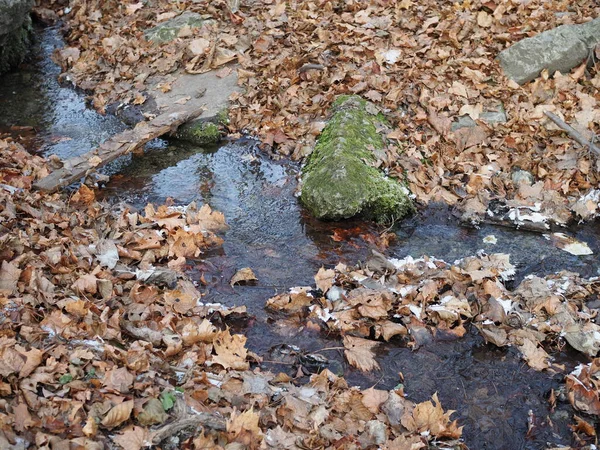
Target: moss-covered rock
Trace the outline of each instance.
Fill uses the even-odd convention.
[[[0,0],[0,73],[6,71],[19,64],[24,60],[28,53],[31,45],[32,35],[32,25],[29,13],[33,4],[33,0]]]
[[[174,135],[174,138],[199,145],[206,145],[218,143],[222,139],[221,125],[227,124],[228,116],[227,110],[210,119],[199,119],[180,126]]]
[[[154,27],[149,29],[144,32],[145,38],[149,41],[159,44],[166,43],[174,40],[183,28],[187,26],[191,28],[199,28],[213,21],[205,19],[199,14],[191,12],[185,12],[174,18],[161,23]]]
[[[369,104],[363,99],[357,96],[340,96],[333,104],[332,115],[302,172],[302,189],[300,199],[316,218],[337,220],[359,215],[378,221],[386,221],[400,218],[413,211],[413,204],[408,196],[409,192],[403,185],[388,177],[373,165],[377,159],[375,155],[384,151],[384,139],[378,130],[383,126],[382,117],[369,112]]]

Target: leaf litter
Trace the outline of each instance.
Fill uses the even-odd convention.
[[[543,114],[553,110],[591,138],[598,130],[597,89],[600,85],[596,62],[567,74],[546,74],[521,88],[504,78],[494,57],[500,50],[524,37],[566,23],[581,23],[600,14],[593,2],[578,5],[577,14],[569,14],[570,2],[398,2],[160,1],[119,4],[75,0],[65,9],[60,1],[48,0],[35,8],[39,17],[63,16],[68,46],[54,54],[63,71],[62,78],[89,92],[95,108],[103,112],[109,104],[143,104],[152,83],[168,92],[176,70],[199,74],[232,63],[244,92],[233,94],[229,131],[253,133],[272,153],[302,159],[309,155],[332,100],[339,94],[358,93],[373,102],[391,121],[387,153],[378,164],[407,184],[419,203],[442,202],[455,205],[463,220],[476,225],[487,221],[541,231],[600,216],[598,162],[591,153],[565,138]],[[184,265],[221,241],[216,234],[225,225],[223,216],[206,208],[147,207],[144,212],[114,211],[95,201],[94,191],[83,185],[70,199],[59,195],[44,197],[29,190],[33,181],[49,173],[44,161],[25,153],[17,144],[0,140],[3,245],[0,284],[4,315],[0,390],[15,401],[4,405],[2,439],[13,444],[18,437],[39,447],[71,444],[99,448],[111,440],[124,448],[143,448],[181,432],[176,423],[203,430],[190,438],[195,448],[218,448],[222,445],[281,448],[355,447],[423,448],[439,439],[458,439],[461,430],[436,400],[415,405],[399,391],[358,390],[328,371],[312,376],[309,385],[298,386],[285,377],[251,369],[259,358],[245,348],[245,338],[226,329],[227,316],[245,314],[245,309],[203,304],[201,291],[184,275]],[[436,333],[460,338],[471,324],[493,345],[516,347],[530,367],[558,373],[564,369],[552,355],[564,342],[593,359],[600,347],[596,308],[587,307],[598,296],[598,281],[563,272],[541,278],[530,275],[512,292],[504,284],[515,273],[507,254],[482,254],[451,263],[428,257],[378,261],[365,267],[322,269],[315,278],[317,290],[304,286],[270,299],[266,307],[317,321],[325,330],[342,335],[347,361],[362,370],[378,370],[374,350],[380,341],[396,340],[416,349]],[[583,414],[598,415],[597,360],[593,360],[565,377],[568,400]],[[174,41],[157,45],[142,39],[142,32],[187,10],[211,20],[203,27],[182,29]],[[549,237],[563,250],[586,255],[586,246],[556,232]],[[263,388],[239,395],[241,380],[250,375],[264,379]],[[506,109],[507,122],[486,122],[485,113],[499,108]],[[576,417],[573,431],[590,434],[587,418]],[[466,116],[474,126],[452,127]],[[531,180],[513,176],[517,170],[531,174]]]
[[[256,365],[261,359],[246,348],[246,337],[229,330],[229,317],[245,316],[245,308],[203,303],[201,290],[188,279],[179,262],[201,258],[204,251],[223,243],[216,233],[227,228],[223,215],[205,206],[148,205],[142,212],[97,202],[94,191],[84,185],[72,195],[62,194],[46,195],[30,190],[32,182],[48,173],[43,159],[29,154],[16,143],[0,140],[0,156],[4,170],[11,169],[11,176],[0,179],[0,219],[2,224],[0,281],[2,310],[2,335],[0,339],[0,391],[3,397],[0,439],[3,449],[19,444],[41,448],[71,447],[140,449],[158,445],[168,449],[183,443],[190,448],[364,448],[375,445],[387,448],[423,448],[441,443],[460,447],[461,428],[436,400],[416,404],[406,398],[401,390],[382,391],[360,390],[326,369],[312,376],[305,385],[285,375],[261,371]],[[378,343],[358,337],[347,336],[347,357],[366,371],[378,367],[369,350]],[[323,271],[318,279],[322,288],[332,290],[334,271]],[[251,270],[245,269],[237,280],[251,280]]]
[[[466,220],[476,224],[491,218],[519,226],[566,223],[598,217],[598,162],[589,151],[568,140],[546,117],[543,111],[554,111],[590,138],[599,131],[600,115],[597,105],[600,75],[595,59],[586,73],[584,65],[568,73],[543,74],[533,82],[520,87],[503,75],[495,56],[506,47],[530,35],[565,24],[581,23],[599,16],[600,10],[593,2],[583,2],[573,14],[569,2],[467,2],[314,1],[288,2],[271,0],[239,2],[191,0],[113,5],[75,0],[67,11],[51,0],[44,7],[53,8],[66,18],[66,37],[70,46],[56,53],[65,77],[92,94],[94,106],[102,112],[109,104],[130,105],[153,85],[163,85],[173,73],[202,73],[233,61],[242,92],[231,95],[230,132],[250,132],[275,153],[303,160],[311,151],[332,102],[339,94],[361,94],[387,115],[392,126],[387,151],[378,164],[406,183],[420,203],[443,202],[456,206]],[[207,20],[202,26],[182,29],[174,40],[160,45],[144,40],[142,32],[184,12],[195,12]],[[515,170],[530,174],[530,182],[514,178]],[[494,121],[488,118],[502,110],[506,120]],[[467,116],[471,122],[467,127],[456,126]]]

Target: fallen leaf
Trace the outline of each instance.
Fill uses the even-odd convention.
[[[344,336],[343,340],[343,344],[345,348],[344,353],[349,363],[355,367],[363,371],[370,371],[374,369],[379,369],[380,367],[375,359],[375,355],[373,351],[379,344],[376,342],[365,339],[349,336]]]
[[[230,280],[230,285],[233,286],[238,284],[243,285],[251,284],[255,284],[258,280],[253,271],[249,268],[243,268],[238,270]]]
[[[129,400],[119,404],[110,409],[106,415],[101,422],[102,425],[107,428],[110,429],[114,428],[120,425],[129,419],[134,405],[134,400]]]

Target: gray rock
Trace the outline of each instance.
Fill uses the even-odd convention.
[[[34,2],[31,0],[0,0],[0,72],[3,72],[21,63],[27,55],[31,42],[31,20],[29,14]]]
[[[145,31],[144,34],[147,40],[160,44],[169,42],[175,39],[179,33],[185,26],[189,26],[191,28],[200,28],[213,21],[205,19],[199,14],[191,12],[185,12],[174,18],[161,23],[156,26]]]
[[[485,111],[480,115],[480,119],[488,123],[489,124],[493,124],[506,123],[508,119],[506,113],[504,106],[501,104],[495,109]]]
[[[389,178],[374,166],[377,159],[375,155],[384,148],[384,141],[379,131],[384,127],[383,117],[370,113],[370,104],[360,97],[343,95],[333,103],[333,114],[318,140],[314,150],[302,172],[302,192],[299,200],[319,219],[338,220],[351,217],[359,214],[378,221],[402,218],[413,210],[408,190],[395,180]]]
[[[501,123],[506,123],[508,119],[507,118],[505,109],[503,105],[499,104],[495,109],[488,110],[481,113],[479,119],[491,125]],[[468,115],[458,117],[452,124],[451,129],[452,132],[456,131],[462,128],[468,128],[477,126],[477,123]]]
[[[567,73],[588,58],[590,51],[600,40],[600,19],[596,19],[590,22],[580,25],[563,25],[556,28],[522,40],[500,53],[498,57],[502,68],[508,77],[520,84],[523,84],[534,79],[546,68],[551,75],[555,72]]]
[[[218,77],[214,71],[201,74],[187,74],[179,72],[175,74],[176,80],[172,85],[172,89],[166,93],[157,88],[157,82],[150,83],[155,87],[150,90],[150,95],[154,98],[156,106],[160,111],[164,111],[177,102],[187,99],[186,105],[196,104],[205,106],[205,110],[199,118],[181,126],[173,137],[199,145],[204,145],[218,142],[221,137],[219,126],[227,123],[230,95],[240,91],[237,81],[236,65],[232,65],[233,71],[229,76],[222,78]]]

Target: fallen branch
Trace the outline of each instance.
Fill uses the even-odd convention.
[[[161,427],[152,433],[151,441],[153,445],[158,445],[170,437],[176,435],[184,430],[194,434],[196,429],[200,427],[214,431],[226,431],[226,422],[224,418],[215,414],[204,412],[200,412],[191,416],[187,411],[187,406],[181,398],[178,398],[173,408],[174,420],[170,423]]]
[[[596,156],[600,157],[600,148],[596,146],[593,142],[588,141],[584,136],[568,124],[561,119],[556,115],[548,111],[545,111],[545,115],[549,118],[559,127],[567,133],[570,137],[581,145],[588,148],[596,154]]]
[[[63,167],[54,171],[44,178],[34,183],[34,188],[46,192],[54,192],[86,176],[119,157],[134,151],[153,139],[173,131],[180,125],[197,117],[205,110],[201,105],[190,109],[186,109],[164,113],[149,121],[138,124],[134,129],[125,131],[114,136],[95,149],[82,155],[64,161]]]

